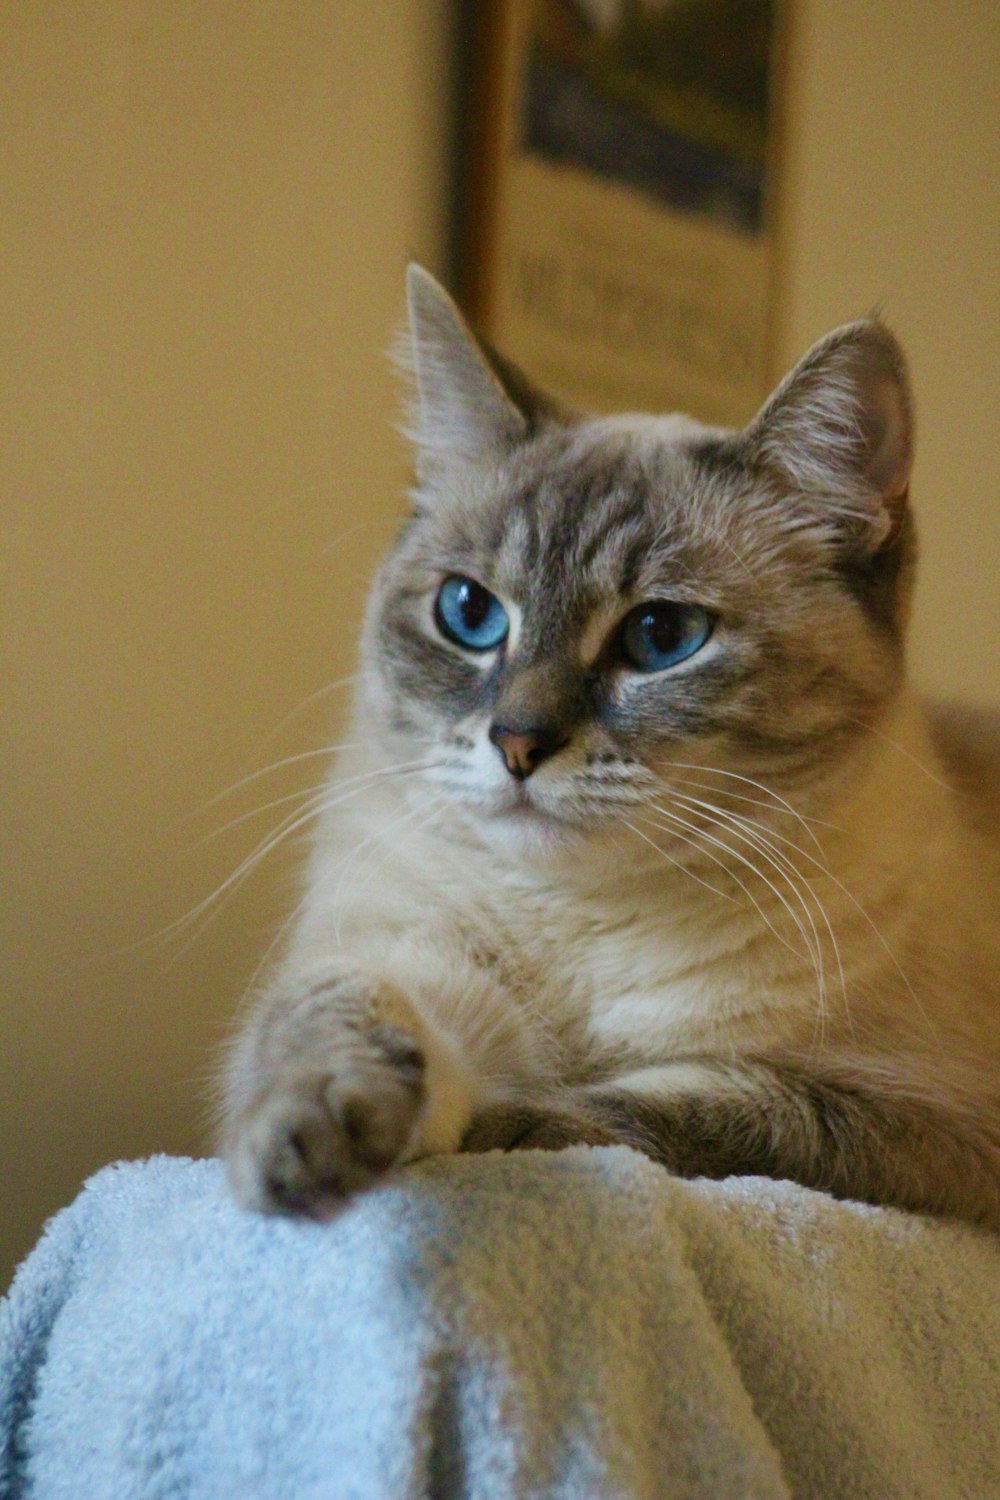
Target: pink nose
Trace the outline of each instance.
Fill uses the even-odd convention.
[[[493,724],[489,731],[489,738],[502,754],[508,771],[518,780],[526,779],[541,762],[567,743],[567,737],[560,732],[539,727],[520,731],[501,724]]]

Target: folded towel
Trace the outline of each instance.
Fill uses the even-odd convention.
[[[624,1147],[437,1159],[402,1170],[325,1226],[249,1216],[229,1201],[218,1163],[164,1158],[105,1169],[51,1224],[0,1309],[0,1494],[10,1500],[359,1500],[538,1497],[554,1500],[774,1500],[791,1496],[886,1500],[995,1500],[1000,1494],[1000,1240],[971,1228],[832,1200],[794,1185],[759,1179],[683,1183]]]

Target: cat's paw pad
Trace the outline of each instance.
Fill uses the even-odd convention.
[[[373,1037],[370,1053],[336,1063],[328,1071],[304,1070],[282,1074],[262,1091],[233,1130],[227,1154],[229,1174],[238,1202],[255,1210],[327,1218],[348,1198],[365,1189],[403,1157],[418,1122],[424,1098],[424,1061],[417,1045],[386,1028]]]

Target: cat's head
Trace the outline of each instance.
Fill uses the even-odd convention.
[[[661,804],[664,786],[685,777],[736,795],[807,796],[851,765],[871,725],[898,688],[914,543],[906,496],[913,445],[910,401],[903,357],[892,335],[875,319],[839,328],[811,350],[743,431],[721,431],[678,415],[587,418],[564,414],[473,337],[449,298],[426,272],[412,266],[409,277],[417,481],[414,512],[374,589],[366,628],[363,707],[367,729],[390,764],[409,764],[455,808],[500,836],[556,839],[600,832]]]

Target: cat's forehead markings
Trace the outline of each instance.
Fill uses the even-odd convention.
[[[521,638],[523,626],[523,611],[513,600],[505,596],[502,600],[508,616],[508,633],[506,641],[506,651],[509,657],[517,651]]]
[[[605,451],[610,443],[616,446],[624,441],[633,454],[650,454],[668,447],[676,447],[680,450],[693,439],[703,439],[717,431],[682,413],[660,415],[645,413],[625,413],[606,417],[589,418],[577,430],[577,440],[585,449]]]
[[[591,612],[582,629],[578,641],[579,660],[584,667],[589,668],[599,657],[612,628],[616,622],[619,611],[609,604],[597,608]]]
[[[503,526],[497,541],[493,564],[494,574],[501,587],[523,576],[525,556],[530,556],[534,543],[528,512],[523,508],[510,509],[503,519]]]

